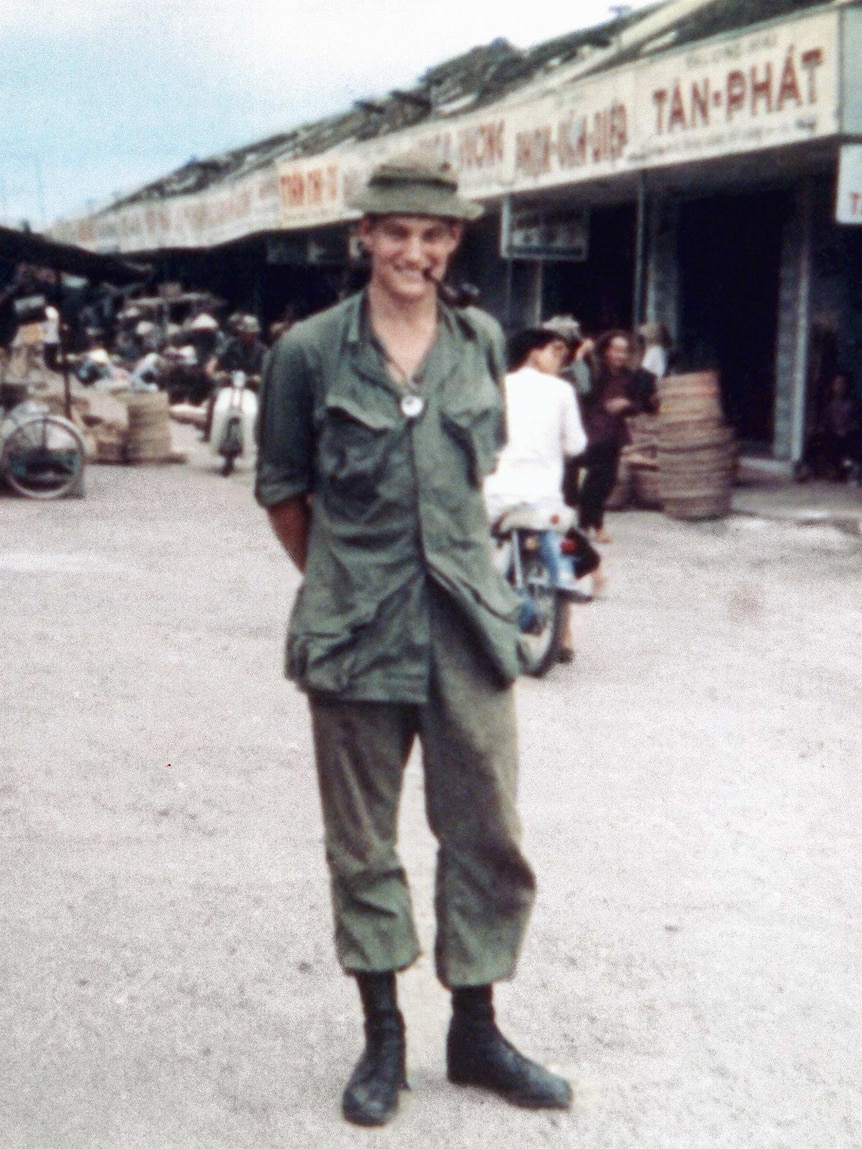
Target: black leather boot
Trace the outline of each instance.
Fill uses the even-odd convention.
[[[568,1109],[572,1103],[572,1091],[568,1082],[520,1053],[502,1034],[495,1023],[492,999],[492,987],[488,985],[453,990],[453,1014],[447,1037],[447,1068],[449,1081],[455,1084],[475,1086],[493,1091],[514,1105],[534,1109]]]
[[[357,980],[365,1016],[366,1045],[343,1094],[342,1111],[346,1120],[362,1126],[382,1126],[397,1114],[400,1090],[408,1087],[406,1079],[406,1046],[404,1020],[397,1006],[395,973],[357,974]]]

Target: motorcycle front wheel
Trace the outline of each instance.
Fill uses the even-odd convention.
[[[556,662],[561,648],[565,621],[563,599],[554,587],[549,572],[538,554],[533,554],[523,562],[523,591],[529,602],[532,621],[521,632],[522,659],[525,673],[534,677],[543,677]]]

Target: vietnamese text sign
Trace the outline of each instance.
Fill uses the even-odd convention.
[[[96,250],[133,252],[159,248],[211,246],[259,231],[324,226],[350,218],[349,202],[377,162],[410,148],[431,147],[457,169],[463,194],[481,200],[568,186],[614,175],[756,151],[836,135],[839,123],[839,13],[831,11],[774,22],[758,29],[683,48],[534,94],[369,141],[349,144],[316,156],[276,163],[264,171],[199,193],[111,211],[53,229],[54,235]]]
[[[577,210],[543,210],[512,209],[507,229],[501,234],[501,254],[502,258],[562,260],[582,262],[588,258],[589,224],[589,213],[587,209]]]
[[[837,223],[862,225],[862,144],[843,146],[840,151],[835,216]]]

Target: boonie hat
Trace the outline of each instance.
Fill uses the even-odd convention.
[[[475,220],[483,214],[483,206],[457,195],[458,182],[454,167],[434,154],[413,151],[380,163],[373,171],[366,188],[352,199],[348,206],[369,215],[417,215],[462,220]]]

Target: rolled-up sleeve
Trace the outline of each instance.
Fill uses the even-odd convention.
[[[262,506],[271,507],[311,491],[313,483],[314,441],[314,402],[313,379],[302,343],[288,331],[274,346],[265,367],[260,392],[260,404],[256,431],[258,450],[255,497]]]

